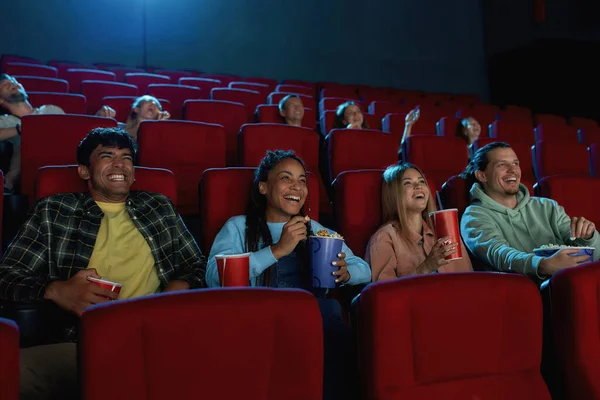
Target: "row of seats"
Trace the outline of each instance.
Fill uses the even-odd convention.
[[[323,364],[323,341],[320,312],[314,297],[304,291],[290,290],[237,288],[183,292],[148,297],[93,307],[82,315],[79,348],[82,393],[84,399],[106,399],[119,392],[119,397],[135,397],[140,393],[151,393],[159,398],[168,397],[183,398],[199,392],[210,398],[282,399],[321,399]],[[407,278],[368,286],[357,300],[355,313],[362,394],[367,399],[441,399],[472,398],[551,399],[540,372],[543,316],[540,293],[533,283],[523,276],[491,273],[464,273],[460,274],[439,274]],[[597,399],[600,392],[595,373],[599,367],[597,357],[591,357],[600,346],[596,328],[599,317],[596,288],[600,282],[600,269],[598,263],[559,272],[551,279],[552,309],[557,347],[565,375],[567,398]],[[0,320],[0,382],[5,399],[18,399],[18,329],[12,321]],[[165,370],[164,365],[181,366]]]

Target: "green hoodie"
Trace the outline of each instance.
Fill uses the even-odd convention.
[[[537,271],[542,258],[533,254],[532,250],[541,246],[551,244],[595,247],[593,260],[597,261],[600,256],[600,236],[597,230],[590,240],[578,239],[570,241],[570,227],[571,219],[555,201],[547,198],[531,197],[526,187],[521,184],[517,198],[517,206],[513,209],[507,208],[486,195],[479,183],[475,183],[471,189],[472,203],[466,210],[461,220],[461,232],[465,245],[478,259],[483,260],[490,266],[500,271],[515,272],[541,278]]]

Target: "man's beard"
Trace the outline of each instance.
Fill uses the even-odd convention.
[[[20,91],[18,92],[10,95],[4,100],[9,104],[14,104],[23,103],[28,100],[28,96],[25,91]]]

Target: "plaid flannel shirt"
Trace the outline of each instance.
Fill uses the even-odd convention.
[[[48,284],[55,280],[67,280],[80,271],[86,269],[89,263],[104,213],[88,193],[71,193],[51,196],[40,200],[0,261],[0,298],[17,302],[21,301],[42,300]],[[189,283],[191,288],[205,287],[206,261],[193,237],[167,197],[159,194],[132,191],[126,203],[126,208],[131,219],[146,240],[154,258],[161,289],[165,288],[171,280],[183,280]],[[67,337],[72,338],[72,327]]]

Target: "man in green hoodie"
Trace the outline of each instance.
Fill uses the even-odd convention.
[[[550,257],[540,257],[533,254],[533,249],[550,244],[595,247],[593,261],[600,259],[600,236],[592,222],[582,217],[570,218],[556,201],[546,198],[531,197],[526,187],[520,183],[521,173],[518,157],[507,143],[496,142],[487,145],[477,151],[463,175],[471,185],[472,202],[461,219],[461,232],[465,245],[478,258],[494,269],[505,272],[515,272],[543,280],[562,269],[575,266],[586,261],[588,256],[571,256],[579,250],[565,248]]]

